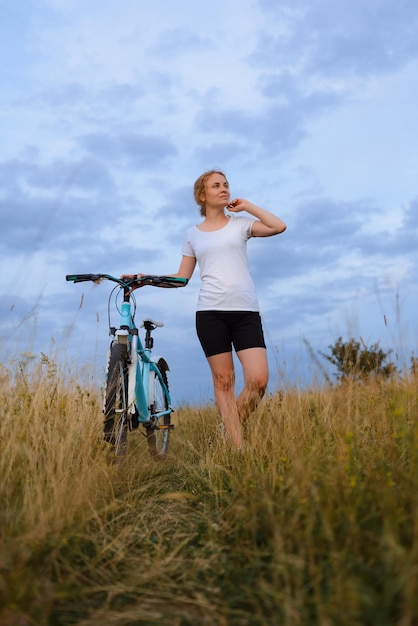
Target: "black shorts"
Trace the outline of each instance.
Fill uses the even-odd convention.
[[[225,311],[211,310],[209,311],[197,311],[196,316],[196,326],[197,334],[205,354],[207,357],[227,352],[232,352],[232,344],[237,352],[248,348],[259,347],[265,348],[264,336],[260,316],[258,312],[248,311]]]

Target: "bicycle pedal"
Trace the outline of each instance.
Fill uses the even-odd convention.
[[[174,429],[174,425],[172,424],[167,425],[163,424],[155,427],[160,430],[165,430]]]

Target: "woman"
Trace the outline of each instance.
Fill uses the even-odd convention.
[[[201,283],[196,315],[196,327],[198,336],[212,372],[216,404],[227,434],[232,444],[239,448],[243,445],[242,424],[256,407],[263,396],[268,383],[268,363],[256,292],[249,269],[246,251],[246,242],[251,237],[269,237],[283,232],[287,225],[273,214],[244,199],[237,198],[230,201],[229,183],[222,171],[211,170],[201,175],[194,185],[194,193],[203,221],[186,232],[183,248],[183,255],[178,272],[174,276],[190,279],[197,263],[200,269]],[[235,380],[232,345],[243,368],[244,387],[239,396],[235,397],[234,384]],[[252,217],[228,216],[224,209],[233,214],[245,211]]]

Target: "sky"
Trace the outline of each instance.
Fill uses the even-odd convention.
[[[229,179],[232,197],[243,197],[275,213],[287,223],[286,233],[267,239],[250,239],[247,251],[259,298],[269,357],[271,392],[288,384],[306,385],[320,379],[327,362],[321,355],[338,339],[360,338],[368,346],[377,342],[402,367],[417,350],[418,268],[418,13],[416,0],[159,0],[19,0],[13,3],[2,0],[0,26],[1,83],[0,202],[0,352],[4,365],[45,354],[71,371],[101,378],[109,340],[107,335],[110,283],[73,285],[64,280],[69,273],[176,273],[186,228],[201,221],[193,196],[193,183],[204,170],[221,167]],[[155,350],[169,361],[173,399],[179,404],[204,404],[214,399],[209,370],[195,334],[194,317],[200,280],[197,269],[187,288],[176,290],[145,288],[136,292],[137,320],[150,315],[166,324],[155,332]]]

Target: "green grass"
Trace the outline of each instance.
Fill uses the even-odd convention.
[[[290,389],[266,399],[247,425],[245,450],[240,454],[227,449],[221,441],[215,411],[210,407],[199,408],[184,407],[176,412],[169,459],[156,463],[149,457],[144,438],[137,431],[130,436],[127,460],[122,467],[108,465],[101,440],[101,392],[85,382],[82,372],[73,380],[64,375],[45,357],[41,366],[31,371],[0,369],[0,534],[0,626],[98,625],[323,626],[416,626],[418,620],[418,379],[304,390]]]

